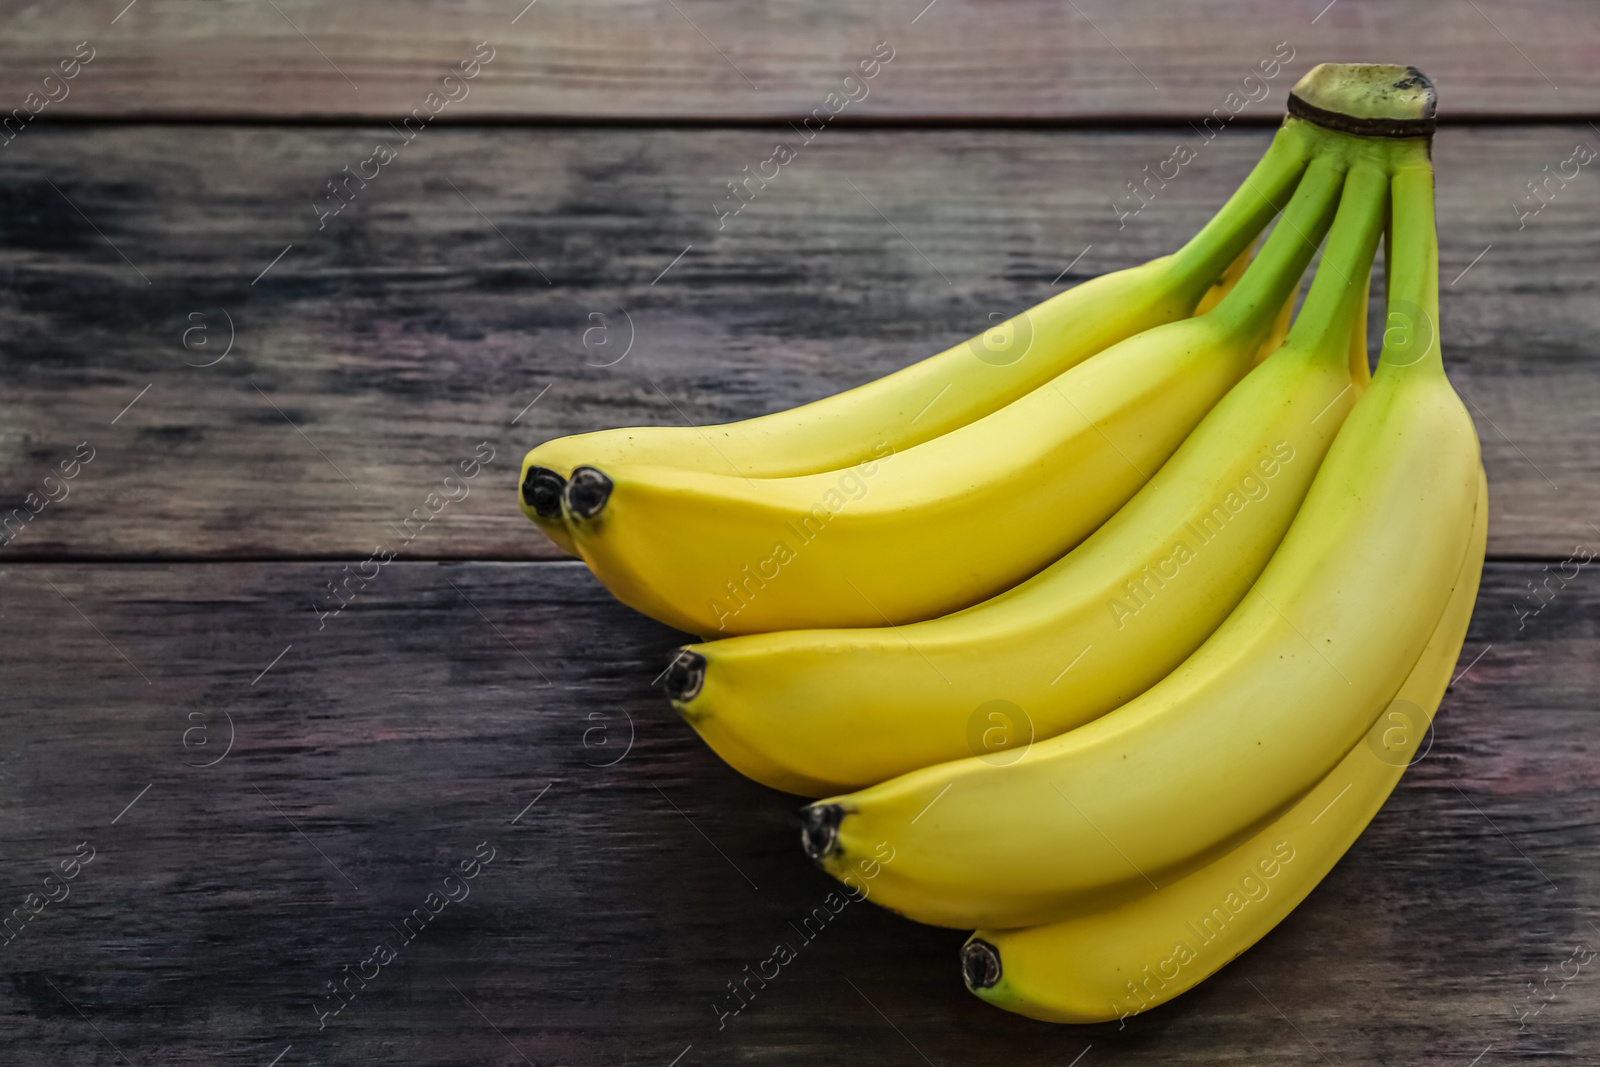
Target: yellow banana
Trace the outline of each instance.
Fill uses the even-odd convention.
[[[1202,297],[1193,310],[1192,314],[1199,315],[1211,310],[1233,287],[1242,277],[1253,258],[1253,243],[1243,250],[1229,265]]]
[[[1180,250],[1137,267],[1104,275],[1065,291],[959,345],[875,381],[807,405],[742,422],[711,426],[632,427],[581,434],[548,441],[526,454],[519,481],[521,510],[564,548],[573,551],[561,518],[560,499],[566,478],[580,463],[603,467],[621,461],[667,467],[712,471],[753,478],[796,475],[845,468],[870,459],[879,443],[900,452],[995,411],[1112,344],[1156,326],[1189,316],[1230,262],[1241,256],[1296,186],[1320,130],[1297,120],[1286,123],[1256,167],[1213,219]]]
[[[1451,681],[1476,599],[1487,535],[1487,487],[1481,471],[1472,540],[1444,615],[1415,667],[1386,711],[1334,769],[1292,807],[1212,861],[1160,887],[1103,910],[1023,929],[977,931],[962,950],[962,972],[970,990],[993,1005],[1038,1019],[1074,1023],[1102,1022],[1138,1014],[1188,991],[1248,949],[1286,917],[1328,873],[1372,819],[1397,784]]]
[[[542,445],[524,456],[519,500],[524,514],[534,521],[559,548],[576,558],[579,554],[561,512],[560,496],[573,463],[555,458],[554,449],[581,451],[593,464],[628,458],[637,428],[569,436]],[[1237,284],[1252,260],[1252,248],[1248,245],[1213,283],[1193,310],[1196,316],[1210,310]],[[1295,298],[1291,293],[1256,359],[1263,360],[1281,345],[1286,336]],[[1014,324],[1003,324],[967,344],[983,342],[985,351],[1004,353],[1004,338],[1013,336]],[[689,451],[676,455],[668,448],[648,454],[660,456],[661,465],[694,468],[696,460],[705,458]],[[793,464],[804,465],[816,462],[815,456],[829,454],[826,449],[813,453],[801,450],[794,455]],[[787,470],[776,466],[770,471],[753,476],[781,476]],[[565,463],[559,475],[543,463]],[[1055,344],[1049,351],[1065,350],[1062,344]],[[829,434],[839,432],[830,424],[825,427]],[[1047,346],[1049,341],[1035,341],[1036,346]],[[650,428],[651,434],[662,428]],[[1080,351],[1080,344],[1070,354]]]
[[[1247,592],[1288,529],[1331,441],[1360,393],[1350,378],[1350,337],[1366,302],[1356,282],[1365,283],[1388,204],[1384,145],[1352,145],[1364,158],[1352,165],[1321,268],[1287,345],[1233,388],[1148,483],[1085,542],[1031,580],[982,604],[940,619],[900,627],[782,632],[732,638],[682,649],[668,674],[668,692],[681,714],[724,759],[743,773],[774,788],[815,796],[867,786],[921,767],[978,754],[999,765],[1017,761],[1023,744],[1061,733],[1125,703],[1170,672],[1210,635]]]
[[[1481,460],[1473,424],[1444,374],[1437,330],[1437,255],[1431,170],[1423,141],[1396,141],[1411,148],[1391,179],[1396,256],[1380,370],[1342,428],[1281,546],[1247,597],[1205,644],[1168,677],[1128,704],[1067,734],[1035,744],[1011,767],[970,759],[934,766],[806,810],[803,839],[808,850],[835,874],[885,840],[897,854],[873,887],[878,901],[913,918],[941,925],[1000,928],[1031,924],[1112,899],[1130,883],[1157,879],[1250,829],[1309,789],[1359,740],[1400,687],[1440,618],[1470,541]]]
[[[1344,176],[1344,159],[1330,151],[1313,158],[1284,216],[1238,285],[1207,314],[1156,327],[1113,346],[999,411],[902,452],[880,438],[871,459],[844,471],[764,479],[618,463],[603,471],[587,466],[575,470],[563,494],[564,515],[581,557],[618,600],[671,625],[699,634],[736,634],[805,627],[897,625],[948,613],[1003,591],[1060,557],[1125,503],[1169,456],[1212,406],[1253,366],[1254,356],[1328,225]]]
[[[1255,362],[1258,365],[1280,348],[1286,340],[1290,330],[1297,293],[1292,292],[1282,306],[1269,334],[1256,353]]]

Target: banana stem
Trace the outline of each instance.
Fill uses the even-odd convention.
[[[1387,212],[1389,171],[1374,162],[1357,163],[1347,175],[1338,212],[1334,220],[1325,251],[1304,304],[1290,332],[1288,343],[1309,348],[1326,345],[1346,357],[1354,306],[1360,303]]]
[[[1279,129],[1268,149],[1233,195],[1194,237],[1172,255],[1172,265],[1183,289],[1192,292],[1192,302],[1198,301],[1229,265],[1246,250],[1279,210],[1278,205],[1294,193],[1306,168],[1309,156],[1307,135],[1297,125],[1289,125]]]
[[[1443,371],[1438,322],[1438,252],[1432,167],[1425,159],[1398,168],[1390,182],[1393,200],[1391,279],[1385,317],[1384,342],[1378,369],[1394,372],[1412,368],[1407,372]]]
[[[1265,331],[1287,297],[1295,290],[1305,269],[1330,226],[1345,176],[1342,164],[1331,157],[1318,157],[1311,162],[1293,197],[1253,263],[1236,287],[1210,313],[1231,328]]]

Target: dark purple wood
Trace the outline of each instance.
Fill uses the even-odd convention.
[[[955,958],[962,934],[916,926],[866,903],[849,905],[805,945],[792,927],[833,890],[798,849],[795,800],[739,779],[694,737],[651,684],[679,636],[616,605],[577,564],[394,563],[322,631],[305,602],[339,564],[13,564],[4,570],[0,690],[6,693],[0,815],[6,908],[16,908],[81,841],[96,857],[0,954],[8,1064],[119,1061],[225,1065],[303,1064],[666,1063],[827,1062],[1064,1064],[1092,1044],[1081,1064],[1215,1062],[1464,1065],[1492,1045],[1481,1064],[1600,1058],[1600,1016],[1587,967],[1518,1033],[1529,983],[1557,973],[1576,943],[1599,947],[1594,723],[1596,587],[1587,568],[1520,630],[1515,608],[1536,564],[1490,564],[1461,664],[1470,668],[1446,698],[1431,747],[1347,858],[1279,930],[1200,989],[1128,1026],[1057,1027],[1004,1015],[963,991]],[[320,1031],[318,994],[372,955],[482,842],[495,851],[461,903],[448,904]],[[786,937],[798,955],[741,1013],[721,1020],[715,1004]]]
[[[1594,115],[1600,106],[1594,60],[1600,33],[1586,0],[1519,0],[1518,4],[1353,0],[1194,0],[1178,5],[1158,0],[1006,0],[831,0],[777,11],[763,4],[676,0],[671,5],[610,0],[568,5],[524,0],[318,4],[300,0],[196,9],[173,0],[54,0],[10,12],[0,44],[0,99],[13,108],[37,91],[40,123],[61,116],[316,118],[357,116],[394,118],[426,105],[430,91],[459,97],[437,107],[440,120],[646,117],[666,120],[804,116],[830,108],[845,122],[858,116],[941,119],[1199,117],[1232,109],[1263,117],[1281,113],[1288,87],[1317,61],[1414,62],[1441,83],[1441,113]],[[442,82],[482,41],[494,56],[465,90]],[[84,42],[95,56],[69,83],[44,80]],[[876,53],[894,57],[865,87],[843,81]]]
[[[390,130],[167,127],[37,129],[0,155],[0,374],[9,402],[0,427],[0,517],[22,506],[84,441],[96,458],[0,552],[0,558],[366,558],[420,508],[438,511],[399,552],[415,558],[555,558],[556,552],[513,506],[520,455],[546,437],[615,425],[723,421],[774,411],[858,384],[965,339],[992,314],[1031,306],[1072,283],[1171,251],[1209,217],[1265,147],[1265,130],[1219,135],[1140,213],[1119,224],[1113,202],[1143,166],[1167,157],[1182,131],[1048,133],[1010,131],[828,132],[737,215],[718,222],[719,184],[770,153],[775,134],[759,130],[427,130],[318,231],[318,190]],[[1511,206],[1522,184],[1596,135],[1585,126],[1443,129],[1437,141],[1444,341],[1451,374],[1477,420],[1491,485],[1491,555],[1562,558],[1600,522],[1600,376],[1595,375],[1600,186],[1582,174],[1521,226]],[[494,457],[456,502],[427,502],[486,441]]]

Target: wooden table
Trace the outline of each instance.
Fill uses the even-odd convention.
[[[0,104],[40,110],[0,148],[0,513],[38,509],[0,534],[0,860],[7,913],[41,909],[1,946],[0,1059],[9,1064],[1032,1064],[1600,1062],[1600,963],[1560,986],[1576,946],[1600,947],[1600,751],[1593,739],[1600,678],[1600,580],[1585,566],[1535,615],[1528,587],[1600,542],[1599,181],[1588,167],[1531,217],[1525,184],[1600,138],[1600,26],[1586,1],[1081,3],[562,3],[216,4],[59,0],[13,7],[0,34]],[[1462,661],[1427,754],[1334,874],[1276,932],[1193,994],[1119,1027],[1052,1027],[994,1011],[961,988],[955,932],[919,927],[866,904],[849,908],[740,1014],[720,1022],[713,1004],[831,889],[797,847],[795,803],[729,771],[684,727],[652,684],[681,636],[620,606],[519,516],[511,498],[520,454],[543,438],[617,423],[701,423],[769,412],[873,378],[1080,280],[1169,251],[1205,219],[1263,149],[1287,88],[1315,61],[1414,61],[1441,85],[1438,145],[1445,359],[1479,426],[1492,493],[1491,557]],[[1264,60],[1288,51],[1280,73],[1147,209],[1120,225],[1112,205],[1145,164],[1163,159]],[[882,41],[894,54],[843,113],[738,215],[718,220],[726,183],[763,160]],[[409,142],[392,126],[428,100],[483,40],[494,54]],[[333,216],[326,184],[363,165],[381,139],[402,146]],[[328,589],[383,545],[398,551],[336,616]],[[445,477],[475,455],[484,464],[465,496],[437,506]],[[93,54],[69,82],[45,80],[60,61]],[[394,956],[370,978],[374,946],[387,938]]]

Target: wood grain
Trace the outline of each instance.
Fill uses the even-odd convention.
[[[1084,1064],[1316,1062],[1463,1066],[1492,1044],[1483,1065],[1600,1058],[1600,1009],[1589,967],[1518,1033],[1528,983],[1555,972],[1577,942],[1600,947],[1595,645],[1600,589],[1589,567],[1520,628],[1514,606],[1536,565],[1490,564],[1455,688],[1446,698],[1432,745],[1352,852],[1280,929],[1205,986],[1126,1027],[1056,1028],[1003,1014],[966,994],[957,975],[958,932],[921,928],[867,904],[847,906],[749,1006],[720,1029],[712,1003],[831,891],[796,845],[795,799],[756,787],[717,762],[650,685],[677,636],[617,605],[575,564],[392,563],[352,607],[321,629],[303,603],[338,564],[13,564],[0,571],[0,647],[31,651],[0,659],[7,743],[0,751],[0,879],[10,911],[84,840],[97,852],[60,899],[0,950],[8,994],[0,1004],[11,1064],[123,1062],[225,1065],[306,1064],[671,1063],[754,1063],[1066,1063],[1092,1043]],[[482,841],[496,851],[462,903],[449,905],[320,1031],[316,998],[371,952]]]
[[[1207,219],[1264,148],[1266,131],[1232,131],[1216,139],[1138,215],[1119,222],[1113,202],[1145,164],[1166,158],[1182,132],[834,131],[819,137],[738,215],[718,219],[719,184],[772,153],[767,131],[429,130],[319,228],[313,200],[339,168],[364,159],[384,130],[163,127],[34,130],[0,157],[0,377],[10,402],[0,426],[0,517],[12,513],[85,441],[96,458],[0,550],[0,558],[366,558],[380,541],[394,544],[408,515],[439,511],[401,551],[419,558],[551,558],[557,553],[515,510],[512,495],[520,454],[547,437],[621,424],[704,424],[770,412],[860,383],[964,339],[994,314],[1026,307],[1077,281],[1168,252]],[[1438,138],[1444,341],[1451,374],[1477,418],[1492,488],[1492,554],[1562,558],[1600,522],[1600,376],[1595,375],[1600,187],[1584,172],[1521,226],[1511,205],[1523,182],[1594,136],[1586,127],[1445,129]],[[442,508],[426,502],[485,442],[494,455],[463,498]]]
[[[396,117],[410,113],[478,41],[490,41],[496,56],[463,100],[441,111],[441,122],[478,118],[771,118],[809,115],[882,40],[896,55],[863,99],[842,111],[850,117],[1058,118],[1208,115],[1233,93],[1260,98],[1247,112],[1268,117],[1280,113],[1287,88],[1317,61],[1380,61],[1416,64],[1440,83],[1445,114],[1591,115],[1600,110],[1599,29],[1585,0],[1460,3],[1453,0],[1295,0],[1206,0],[1177,5],[1158,0],[987,3],[980,0],[829,0],[786,9],[709,0],[569,2],[393,0],[384,4],[195,4],[171,0],[57,0],[13,6],[0,39],[0,102],[18,108],[57,62],[87,40],[96,56],[58,103],[45,105],[37,122],[56,116]],[[1289,65],[1262,88],[1242,81],[1282,46]]]
[[[1600,938],[1600,758],[1594,742],[1600,599],[1591,564],[1563,583],[1551,562],[1600,543],[1600,268],[1593,168],[1557,187],[1537,216],[1527,186],[1598,138],[1600,31],[1585,0],[1321,0],[935,1],[769,5],[639,0],[348,4],[56,0],[10,5],[0,28],[0,451],[0,918],[0,1026],[7,1064],[771,1064],[1496,1064],[1600,1061],[1599,972],[1590,964],[1534,1016],[1528,992]],[[1477,421],[1491,483],[1491,561],[1462,660],[1426,754],[1344,861],[1278,931],[1191,995],[1119,1027],[1057,1028],[996,1012],[962,990],[955,955],[963,936],[851,904],[735,1017],[715,1007],[834,887],[798,850],[796,801],[739,778],[679,723],[653,683],[681,636],[622,607],[524,522],[511,501],[521,452],[547,437],[618,424],[726,421],[780,409],[877,377],[1078,281],[1167,252],[1203,222],[1260,153],[1288,86],[1316,61],[1366,59],[1414,62],[1439,82],[1443,335],[1450,373]],[[746,208],[719,222],[729,183],[768,158],[883,40],[894,55]],[[1145,209],[1119,226],[1114,203],[1233,93],[1260,95]],[[371,157],[379,140],[400,147],[335,217],[326,184]],[[336,1015],[328,995],[383,939],[398,952]],[[460,862],[490,853],[463,900],[418,926]],[[428,100],[481,40],[494,50],[462,99]],[[382,546],[399,549],[336,615],[330,589]],[[65,897],[40,906],[46,876],[92,847]],[[389,124],[430,106],[438,113],[412,142]],[[85,49],[94,55],[67,83],[45,77]],[[1245,76],[1292,49],[1259,94]]]

